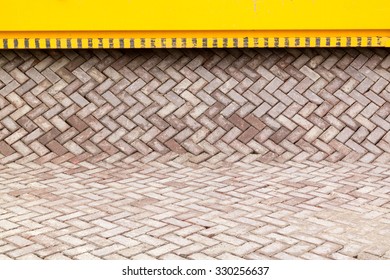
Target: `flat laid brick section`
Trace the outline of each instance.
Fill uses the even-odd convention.
[[[128,163],[157,161],[163,163],[178,158],[191,163],[296,161],[390,162],[390,49],[366,48],[362,49],[287,49],[143,50],[0,51],[0,164],[34,162],[38,163],[89,162]]]
[[[0,259],[220,259],[390,259],[390,166],[383,163],[310,162],[266,163],[255,162],[212,165],[206,162],[194,165],[183,159],[177,158],[164,164],[154,161],[147,164],[136,162],[132,164],[102,162],[95,164],[83,162],[75,164],[69,162],[36,164],[32,162],[21,164],[12,163],[0,166]]]

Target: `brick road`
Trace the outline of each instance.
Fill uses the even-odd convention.
[[[155,162],[147,164],[118,165],[84,163],[78,164],[64,163],[60,165],[49,163],[39,165],[32,163],[22,165],[12,164],[1,167],[0,192],[0,259],[34,259],[125,259],[286,259],[390,259],[390,168],[387,164],[345,163],[250,163],[235,163],[228,166],[211,166],[204,164],[189,166],[174,162],[165,165]]]
[[[116,51],[1,51],[0,59],[0,258],[89,259],[95,258],[166,259],[243,258],[247,259],[340,258],[365,259],[390,258],[390,50],[365,49],[157,50]]]
[[[331,161],[390,162],[390,52],[386,49],[279,49],[235,50],[199,50],[87,51],[5,51],[0,53],[0,164],[12,162],[78,162],[82,161],[97,162],[104,160],[109,162],[158,161],[164,162],[180,155],[192,162],[247,161]]]

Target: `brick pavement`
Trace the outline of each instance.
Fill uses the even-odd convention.
[[[92,259],[96,258],[165,259],[235,259],[292,259],[296,258],[365,259],[390,259],[390,166],[390,49],[280,49],[88,51],[1,51],[0,59],[0,259]]]
[[[153,50],[43,51],[0,51],[0,163],[51,162],[55,163],[88,161],[92,163],[101,161],[130,163],[136,161],[146,162],[154,161],[165,162],[179,156],[193,163],[228,161],[261,162],[293,160],[297,162],[308,160],[315,162],[323,160],[334,162],[341,160],[349,162],[390,162],[390,51],[386,49],[305,49]]]
[[[32,162],[20,165],[16,163],[0,166],[0,259],[212,259],[390,259],[390,168],[388,164],[378,163],[344,163],[315,162],[262,163],[258,162],[211,165],[206,163],[194,165],[171,162],[164,164],[158,162],[125,164],[91,163],[36,164]]]

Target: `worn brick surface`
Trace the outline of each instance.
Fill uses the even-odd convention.
[[[196,163],[236,162],[305,161],[390,162],[390,124],[389,49],[296,49],[292,50],[236,49],[232,50],[153,50],[121,51],[117,50],[77,51],[0,51],[0,163],[91,162],[166,162],[180,156],[185,161]]]
[[[390,169],[388,164],[379,163],[311,162],[265,163],[255,162],[212,165],[208,163],[192,164],[182,158],[183,164],[176,159],[165,164],[153,161],[147,164],[136,162],[130,164],[101,162],[94,164],[83,162],[77,164],[66,162],[60,164],[44,163],[5,164],[0,167],[0,259],[226,259],[390,259]]]
[[[389,63],[390,51],[386,49],[273,49],[189,50],[0,51],[0,259],[330,259],[390,259],[390,74]]]

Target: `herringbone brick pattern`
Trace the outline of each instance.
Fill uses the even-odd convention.
[[[0,179],[0,259],[164,259],[358,259],[390,259],[390,166],[382,163],[330,163],[325,161],[317,163],[235,163],[230,166],[212,167],[202,163],[192,167],[173,162],[169,164],[154,162],[148,164],[64,163],[57,165],[52,163],[36,164],[31,162],[21,165],[15,163],[1,166]]]
[[[152,161],[166,162],[175,159],[181,162],[232,162],[309,161],[390,162],[390,54],[388,49],[305,49],[271,50],[241,49],[219,50],[57,51],[1,51],[0,59],[0,164],[33,162],[40,163],[50,162],[54,163],[87,161],[91,163],[105,161],[109,163],[140,161],[146,163]]]

